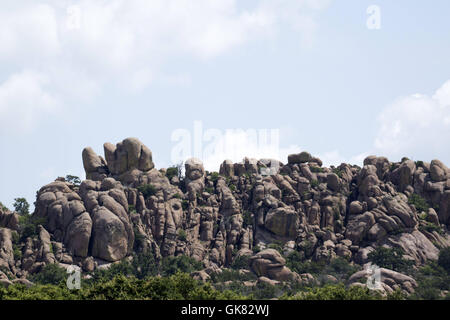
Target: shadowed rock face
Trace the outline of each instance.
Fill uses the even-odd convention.
[[[284,260],[276,250],[266,249],[270,244],[277,243],[284,250],[297,250],[307,259],[327,262],[336,257],[344,257],[360,264],[366,263],[368,253],[380,245],[403,248],[407,258],[420,265],[429,259],[436,259],[438,250],[435,245],[448,246],[450,242],[447,230],[450,226],[450,174],[448,168],[439,161],[417,164],[409,160],[393,164],[383,157],[371,156],[365,159],[363,168],[346,164],[330,168],[322,167],[322,161],[306,152],[290,155],[287,164],[268,159],[244,159],[240,164],[225,160],[220,167],[220,173],[207,173],[199,159],[188,159],[185,164],[186,178],[182,181],[167,178],[165,169],[158,170],[154,167],[151,151],[137,139],[129,138],[115,144],[104,143],[105,160],[90,148],[84,148],[82,157],[87,179],[77,186],[59,179],[41,188],[37,194],[34,217],[42,219],[43,227],[39,239],[27,239],[23,248],[23,257],[19,268],[9,250],[10,230],[17,229],[18,217],[14,213],[0,211],[0,240],[5,248],[0,255],[0,264],[16,272],[33,272],[52,260],[61,263],[74,263],[91,270],[101,263],[121,260],[135,251],[151,251],[157,256],[188,255],[203,263],[205,267],[215,269],[230,265],[238,256],[251,256],[251,270],[261,277],[284,282],[288,278],[306,282],[309,276],[295,274],[286,267]],[[431,208],[420,213],[410,201],[412,194],[424,199]],[[256,246],[261,252],[252,254]],[[426,228],[433,222],[435,229]],[[53,252],[45,249],[52,244]],[[440,227],[442,232],[432,231]]]

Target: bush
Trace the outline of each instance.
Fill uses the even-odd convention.
[[[20,239],[19,241],[23,242],[26,238],[30,237],[34,238],[34,237],[38,236],[39,229],[38,226],[41,225],[45,225],[46,223],[46,218],[38,218],[27,214],[19,217],[19,229]]]
[[[249,269],[250,257],[248,256],[242,255],[237,257],[236,257],[230,266],[231,268],[235,270],[244,269]]]
[[[0,203],[0,210],[6,211],[10,211],[9,210],[1,201]]]
[[[320,184],[318,180],[312,180],[311,183],[311,187],[315,188],[319,186],[319,184]]]
[[[172,166],[174,167],[169,167],[166,171],[166,176],[169,180],[170,181],[173,177],[177,176],[177,178],[179,174],[178,169],[176,166]]]
[[[248,211],[244,211],[242,215],[243,217],[243,227],[246,228],[253,225],[253,220],[252,213]]]
[[[70,183],[74,184],[75,186],[79,186],[81,184],[81,180],[78,176],[70,175],[66,175],[65,180]]]
[[[304,254],[297,251],[292,251],[288,256],[286,260],[286,266],[292,270],[300,274],[306,273],[310,273],[316,275],[323,274],[323,271],[326,267],[325,263],[316,262],[312,261],[305,260]]]
[[[47,284],[58,285],[67,281],[67,273],[65,269],[61,267],[57,264],[48,264],[42,268],[39,272],[31,276],[30,279],[33,282],[40,284]]]
[[[145,184],[145,185],[140,186],[137,188],[139,192],[141,192],[143,195],[145,199],[147,199],[151,196],[155,195],[157,191],[155,187],[153,185],[149,184]]]
[[[368,259],[373,263],[380,267],[390,269],[399,272],[407,272],[413,264],[415,262],[407,260],[403,258],[404,251],[400,248],[392,248],[378,247],[373,251],[368,254]]]
[[[440,250],[438,261],[438,265],[442,267],[446,272],[450,274],[450,247],[447,247]]]
[[[414,205],[417,211],[420,212],[424,211],[427,212],[430,207],[426,200],[419,195],[414,193],[413,195],[412,193],[408,200],[408,204],[413,205]]]
[[[187,235],[185,231],[186,230],[180,229],[178,231],[178,238],[182,241],[186,241],[187,237]]]
[[[429,300],[433,300],[442,299],[441,293],[445,290],[446,291],[450,291],[450,275],[438,262],[434,261],[429,261],[426,265],[422,266],[419,270],[414,276],[417,282],[418,286],[415,290],[414,294],[408,298],[416,300],[420,299]]]
[[[293,299],[304,300],[377,300],[382,298],[380,294],[369,289],[355,286],[347,288],[344,285],[340,284],[338,285],[327,285],[323,287],[315,288],[307,292],[302,292],[294,296]]]
[[[219,177],[219,173],[217,172],[212,172],[210,176],[210,179],[212,182],[216,182],[217,181]]]
[[[190,273],[194,271],[202,270],[202,263],[197,261],[191,257],[185,256],[175,256],[177,257],[168,256],[163,259],[161,265],[161,275],[166,276],[174,275],[178,272]]]

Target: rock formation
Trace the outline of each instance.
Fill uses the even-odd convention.
[[[185,178],[181,181],[167,178],[165,169],[157,170],[153,162],[151,151],[136,138],[128,138],[117,144],[104,143],[105,158],[99,156],[90,148],[85,148],[81,154],[87,178],[78,186],[59,178],[38,190],[33,217],[43,220],[38,238],[27,238],[20,248],[22,255],[19,259],[12,254],[12,235],[19,222],[17,214],[0,210],[0,265],[14,274],[34,273],[47,263],[76,264],[89,272],[105,263],[118,261],[137,251],[151,251],[157,256],[186,255],[202,262],[205,268],[215,269],[229,266],[240,256],[251,256],[251,269],[260,277],[281,281],[305,278],[288,269],[282,256],[275,250],[266,248],[273,242],[283,243],[287,250],[300,252],[307,259],[328,262],[337,257],[343,257],[358,264],[368,263],[367,254],[380,246],[403,248],[406,257],[419,265],[430,259],[437,259],[438,247],[450,246],[450,170],[441,162],[434,159],[431,163],[415,162],[407,159],[395,164],[383,157],[367,156],[362,168],[346,164],[329,168],[322,167],[322,161],[306,152],[290,155],[287,164],[268,159],[244,159],[240,164],[225,160],[220,167],[220,173],[207,173],[199,159],[190,159],[185,162]],[[384,271],[400,287],[407,291],[414,287],[414,282],[388,272]],[[413,195],[423,198],[430,208],[422,212],[410,200]],[[355,275],[353,281],[361,276]]]

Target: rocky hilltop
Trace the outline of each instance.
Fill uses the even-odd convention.
[[[339,167],[324,168],[321,160],[306,152],[290,155],[287,164],[268,159],[245,159],[238,164],[227,160],[220,165],[220,172],[206,172],[200,160],[190,159],[185,162],[185,177],[181,176],[171,168],[157,170],[152,160],[152,152],[136,138],[128,138],[117,144],[104,143],[104,157],[98,155],[90,148],[85,148],[81,154],[87,179],[77,185],[60,178],[42,187],[37,193],[33,218],[40,223],[35,237],[20,238],[20,257],[14,254],[13,246],[15,234],[20,221],[17,214],[0,208],[0,266],[20,279],[37,272],[46,264],[57,263],[63,266],[74,264],[89,272],[126,258],[135,252],[152,252],[157,259],[167,256],[187,255],[203,263],[204,270],[195,275],[200,278],[206,278],[212,273],[229,266],[240,257],[249,256],[250,270],[263,281],[311,281],[311,275],[297,273],[287,268],[284,256],[295,250],[303,259],[328,263],[339,256],[361,266],[368,262],[368,254],[379,247],[402,248],[404,257],[419,266],[438,257],[439,249],[450,246],[450,171],[441,161],[415,162],[405,158],[400,162],[394,163],[383,157],[370,156],[365,159],[363,168],[342,163]],[[396,287],[411,293],[416,285],[414,279],[391,270],[382,269],[384,290],[389,291]],[[348,280],[357,283],[364,275],[359,271]],[[264,174],[271,164],[271,175]],[[276,243],[282,250],[272,249]]]

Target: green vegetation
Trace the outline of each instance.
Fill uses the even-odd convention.
[[[316,166],[311,166],[310,169],[311,172],[316,173],[323,173],[324,171],[324,169],[320,167]]]
[[[236,257],[230,266],[231,268],[235,270],[244,269],[249,269],[249,266],[250,258],[251,257],[242,255],[237,257]]]
[[[189,204],[187,200],[182,200],[182,208],[183,210],[187,210],[189,206]]]
[[[155,195],[157,191],[155,187],[151,184],[145,184],[143,185],[142,185],[137,188],[139,192],[141,192],[143,195],[145,199],[147,199],[151,196]]]
[[[183,273],[177,273],[168,277],[150,277],[142,280],[135,277],[127,277],[123,275],[118,275],[109,280],[104,280],[94,283],[83,284],[81,290],[68,290],[64,284],[54,285],[45,285],[39,284],[28,288],[23,285],[12,285],[7,288],[0,287],[0,300],[107,300],[133,300],[137,299],[158,300],[218,300],[241,299],[245,298],[230,291],[220,291],[216,290],[209,284],[203,284],[192,278],[189,274]]]
[[[14,209],[20,216],[29,215],[29,204],[25,198],[14,198],[15,201],[13,205]]]
[[[448,248],[444,248],[440,251],[438,261],[438,265],[443,268],[446,272],[450,274],[450,247],[446,247]]]
[[[219,176],[220,176],[218,172],[212,172],[210,176],[210,180],[213,182],[216,182],[218,180]]]
[[[431,300],[448,299],[450,298],[449,294],[445,298],[442,294],[442,291],[450,291],[450,274],[438,263],[440,262],[430,261],[424,266],[419,269],[420,270],[413,275],[416,280],[418,285],[413,295],[409,297],[409,299],[420,300]]]
[[[300,274],[305,273],[309,273],[315,276],[320,278],[321,275],[330,275],[334,276],[338,280],[343,281],[347,279],[354,273],[360,270],[362,268],[360,266],[352,264],[344,258],[339,257],[330,261],[330,263],[318,262],[307,260],[305,260],[303,252],[293,251],[287,256],[286,260],[286,264],[291,270],[296,272]]]
[[[242,214],[243,220],[243,227],[246,228],[253,225],[253,220],[252,213],[248,211],[244,211]]]
[[[1,201],[0,203],[0,209],[4,211],[9,211],[9,210]]]
[[[212,187],[205,187],[205,191],[210,194],[214,194],[214,188]]]
[[[319,182],[318,180],[312,180],[311,182],[311,186],[314,188],[318,187],[320,183]]]
[[[81,180],[78,176],[70,175],[66,175],[65,180],[70,183],[74,184],[75,186],[79,186],[81,184]]]
[[[378,247],[373,251],[368,254],[368,258],[371,262],[380,267],[390,269],[399,272],[408,272],[413,264],[414,262],[403,258],[404,251],[400,248],[396,247],[397,248],[392,248]]]
[[[446,234],[445,233],[443,229],[439,226],[433,223],[429,222],[424,222],[424,224],[419,226],[419,230],[422,231],[426,231],[431,233],[435,231],[442,235]]]
[[[187,235],[185,231],[186,230],[180,229],[179,229],[177,233],[178,237],[181,241],[186,241],[187,237]]]
[[[166,173],[166,177],[170,180],[174,177],[179,175],[178,168],[175,166],[167,168]]]
[[[347,288],[342,284],[337,285],[327,285],[323,287],[318,287],[306,292],[299,293],[290,299],[303,300],[377,300],[381,299],[381,295],[378,293],[367,288],[363,288],[355,286],[353,287]]]
[[[408,204],[413,205],[414,205],[417,211],[420,212],[424,211],[427,212],[430,207],[426,200],[424,199],[419,195],[414,193],[413,195],[412,193],[408,200]]]
[[[46,218],[38,218],[28,214],[27,215],[23,215],[19,217],[19,227],[20,241],[23,242],[26,238],[30,237],[34,237],[38,236],[39,229],[38,226],[41,225],[45,225],[46,223]]]
[[[55,285],[64,284],[67,280],[67,273],[65,269],[56,264],[50,264],[43,267],[41,271],[30,277],[30,280],[35,283],[44,285],[48,284]]]
[[[416,161],[415,163],[416,167],[420,168],[419,167],[425,168],[424,167],[424,162],[422,161]]]

